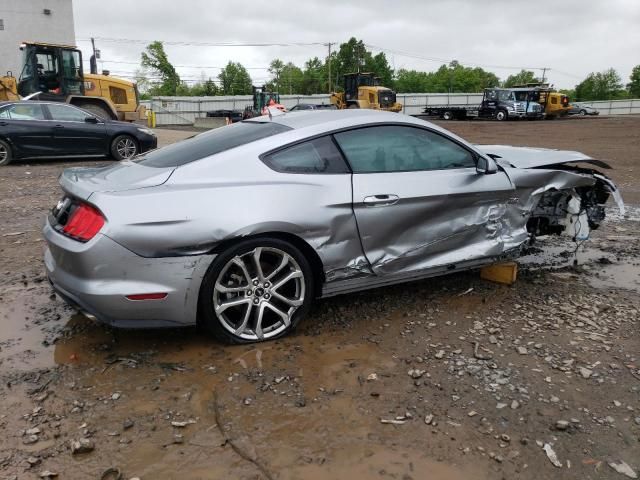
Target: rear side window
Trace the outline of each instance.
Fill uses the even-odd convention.
[[[261,157],[268,166],[277,171],[285,173],[325,174],[348,173],[348,169],[340,153],[330,137],[324,137],[291,146],[271,154],[265,155]]]
[[[43,120],[45,119],[41,104],[28,103],[24,103],[9,105],[0,111],[0,118],[18,120]]]
[[[141,157],[138,161],[142,165],[159,168],[180,166],[230,149],[256,141],[264,138],[291,130],[291,128],[274,122],[241,122],[215,129],[148,153]]]

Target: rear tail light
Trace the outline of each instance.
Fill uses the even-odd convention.
[[[98,233],[105,223],[104,218],[100,211],[90,205],[82,203],[75,208],[62,230],[63,233],[79,241],[86,242],[90,240]]]

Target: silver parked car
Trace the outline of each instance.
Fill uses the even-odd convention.
[[[571,103],[570,107],[568,111],[568,115],[577,115],[584,116],[588,115],[592,116],[599,115],[600,112],[596,109],[588,105],[580,103]]]
[[[104,168],[74,168],[65,170],[60,179],[65,195],[51,212],[43,230],[48,245],[45,261],[48,277],[59,294],[86,313],[114,326],[141,327],[190,325],[199,322],[227,342],[250,342],[276,338],[289,332],[307,312],[314,299],[474,268],[515,256],[536,234],[565,233],[581,241],[604,220],[604,204],[612,193],[622,206],[616,186],[605,176],[585,166],[568,166],[578,162],[609,168],[605,163],[575,152],[501,146],[476,146],[433,124],[402,114],[365,110],[288,113],[258,117],[201,134],[186,140]]]

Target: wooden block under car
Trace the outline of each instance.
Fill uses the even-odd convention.
[[[516,281],[517,276],[518,264],[515,262],[506,262],[488,266],[481,268],[480,273],[481,278],[490,281],[510,285]]]

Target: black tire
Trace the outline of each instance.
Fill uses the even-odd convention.
[[[509,116],[507,111],[505,110],[498,110],[496,113],[495,119],[498,121],[507,121]]]
[[[87,103],[83,104],[76,105],[80,108],[87,111],[104,120],[114,119],[113,118],[112,114],[105,108],[99,105],[92,103]]]
[[[232,246],[217,256],[208,269],[203,280],[199,296],[199,323],[219,340],[225,343],[236,344],[246,344],[279,338],[292,332],[309,310],[314,297],[315,287],[315,281],[312,268],[309,262],[298,248],[286,241],[271,237],[260,237],[242,241]],[[304,284],[302,304],[296,307],[291,314],[288,326],[282,325],[277,328],[273,327],[273,334],[265,334],[265,338],[249,338],[249,334],[242,336],[231,331],[229,324],[225,318],[221,319],[216,310],[216,286],[218,281],[223,282],[230,263],[237,259],[252,253],[259,247],[263,249],[281,251],[292,257],[302,273]],[[246,313],[255,332],[256,316],[255,304],[260,285],[247,287],[253,292],[253,304],[248,306],[250,313]],[[238,293],[227,294],[221,302],[237,299],[246,299],[249,292],[242,291]],[[261,301],[268,298],[263,290]],[[244,312],[240,310],[239,316],[243,318]],[[277,300],[273,297],[269,303]]]
[[[584,116],[588,115],[587,114],[586,110],[582,109],[579,111],[579,115]]]
[[[139,153],[139,149],[138,142],[132,136],[123,134],[124,135],[119,135],[112,140],[110,148],[112,156],[117,160],[123,160],[132,158]]]
[[[4,140],[0,140],[0,166],[5,166],[9,164],[13,159],[13,153],[10,145]]]
[[[348,105],[348,109],[360,109],[359,104],[355,103],[352,103]]]
[[[443,119],[448,121],[450,120],[454,120],[455,116],[454,116],[453,112],[449,111],[445,111],[442,116]]]

